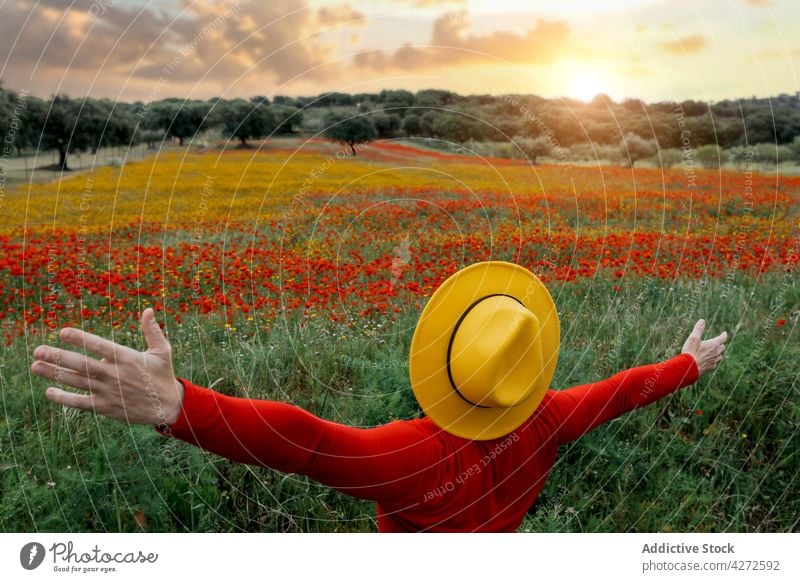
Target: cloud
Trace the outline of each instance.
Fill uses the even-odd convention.
[[[784,59],[787,57],[800,57],[800,48],[796,48],[789,50],[782,50],[768,49],[760,51],[750,55],[746,58],[751,61],[779,59]]]
[[[346,4],[341,4],[334,7],[323,7],[318,10],[317,17],[320,23],[325,26],[333,26],[344,23],[358,25],[366,23],[364,15]]]
[[[378,70],[418,70],[448,65],[462,65],[506,61],[514,63],[539,64],[551,62],[564,53],[574,48],[571,30],[565,21],[539,19],[534,27],[522,35],[510,30],[496,30],[485,35],[469,35],[471,16],[462,10],[442,15],[434,23],[430,44],[422,46],[407,44],[392,52],[382,51],[361,52],[353,58],[356,66]]]
[[[137,7],[93,0],[60,1],[56,0],[17,0],[3,8],[0,20],[0,55],[8,55],[9,68],[0,72],[7,85],[41,85],[47,76],[51,85],[66,71],[65,86],[84,90],[96,75],[106,86],[115,75],[119,84],[167,79],[171,83],[196,83],[206,75],[222,89],[241,75],[257,76],[261,82],[280,83],[301,75],[319,79],[336,76],[332,68],[318,68],[319,64],[332,56],[336,48],[319,37],[325,30],[341,26],[356,27],[365,20],[363,15],[348,4],[320,7],[311,5],[310,0],[241,0],[230,2],[215,0],[183,0],[178,9],[170,13],[159,7]]]
[[[674,41],[662,42],[657,45],[663,52],[674,54],[695,54],[701,52],[705,47],[707,43],[706,39],[701,35],[697,34],[680,38]]]
[[[415,7],[423,8],[428,7],[448,5],[465,5],[468,0],[394,0],[399,3],[409,4]]]

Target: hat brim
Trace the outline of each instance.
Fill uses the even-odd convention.
[[[474,440],[488,440],[504,436],[519,427],[537,408],[549,387],[557,362],[560,340],[560,324],[554,302],[543,283],[530,271],[518,265],[501,261],[490,261],[471,265],[453,274],[435,291],[423,309],[412,340],[409,361],[409,370],[412,388],[417,400],[425,414],[439,427],[452,434]],[[517,299],[539,319],[543,367],[543,375],[536,391],[516,406],[505,408],[478,407],[464,400],[454,389],[450,381],[447,368],[448,346],[457,323],[464,312],[479,299],[496,294],[504,294]]]

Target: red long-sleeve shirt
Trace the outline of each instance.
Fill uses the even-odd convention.
[[[377,502],[378,529],[382,532],[413,531],[471,531],[495,532],[516,530],[542,488],[555,461],[558,446],[575,439],[610,419],[659,399],[697,380],[698,370],[693,356],[683,353],[664,362],[628,369],[602,381],[557,391],[549,389],[537,410],[518,428],[506,436],[486,441],[475,441],[455,436],[440,429],[428,418],[395,421],[371,428],[355,428],[324,420],[296,406],[280,402],[230,397],[181,379],[186,390],[182,410],[174,425],[156,429],[236,462],[259,465],[290,473],[302,474],[345,493]]]

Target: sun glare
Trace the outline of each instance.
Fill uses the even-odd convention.
[[[598,94],[604,92],[602,81],[598,75],[594,72],[583,69],[574,71],[569,79],[568,92],[568,96],[587,102],[592,100]]]

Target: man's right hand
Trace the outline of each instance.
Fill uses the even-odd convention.
[[[689,353],[694,357],[699,371],[700,376],[715,369],[723,358],[726,346],[727,336],[727,332],[723,332],[719,335],[713,338],[706,340],[702,340],[702,335],[705,329],[705,320],[699,319],[695,325],[693,330],[685,342],[682,349],[682,353]]]
[[[173,424],[181,412],[184,393],[183,384],[174,376],[170,345],[157,322],[152,308],[146,308],[142,315],[141,324],[148,350],[141,352],[75,328],[64,328],[60,333],[60,339],[78,348],[82,348],[101,358],[100,360],[74,351],[43,345],[35,348],[32,372],[37,375],[80,390],[82,394],[51,387],[45,393],[46,397],[55,403],[81,410],[93,411],[114,419],[132,424]]]

